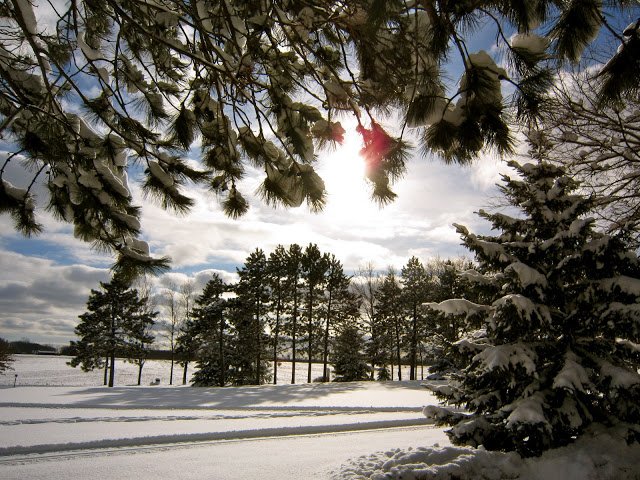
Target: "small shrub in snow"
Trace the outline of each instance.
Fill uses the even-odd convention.
[[[543,451],[571,443],[593,424],[624,425],[627,441],[640,440],[640,376],[637,372],[640,365],[640,261],[621,236],[610,236],[594,231],[594,221],[586,216],[594,205],[593,200],[574,193],[577,185],[562,169],[543,162],[523,165],[512,163],[523,179],[504,178],[503,194],[522,213],[518,218],[481,211],[480,215],[490,221],[499,234],[494,236],[475,235],[462,226],[457,226],[466,246],[475,253],[479,266],[477,278],[494,283],[497,293],[487,305],[465,304],[475,314],[482,314],[484,324],[483,335],[464,339],[457,344],[469,357],[470,365],[454,378],[451,389],[438,389],[434,392],[443,400],[469,410],[469,416],[445,415],[440,411],[426,412],[440,422],[452,425],[449,435],[455,444],[485,447],[490,450],[516,451],[524,456],[539,456]],[[429,306],[450,314],[451,300]]]

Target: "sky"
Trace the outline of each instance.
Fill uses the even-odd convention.
[[[239,187],[252,206],[245,216],[233,221],[224,215],[215,196],[198,187],[189,188],[188,195],[197,201],[189,215],[178,217],[143,198],[138,184],[130,184],[135,204],[142,205],[142,238],[150,243],[152,256],[171,256],[172,270],[152,280],[156,291],[193,279],[198,291],[215,271],[228,281],[234,281],[236,270],[253,250],[260,247],[267,255],[278,245],[316,243],[323,252],[332,253],[340,260],[349,275],[368,264],[381,271],[391,266],[398,270],[414,255],[424,262],[434,258],[469,257],[452,225],[459,222],[475,232],[488,232],[488,225],[473,213],[496,202],[500,174],[508,171],[505,161],[486,153],[469,166],[446,165],[437,159],[422,156],[417,148],[407,164],[407,174],[393,186],[399,198],[382,209],[370,199],[369,188],[364,179],[364,164],[358,153],[361,147],[354,120],[342,122],[347,132],[344,144],[333,151],[319,153],[316,169],[325,181],[328,193],[327,204],[322,213],[311,213],[306,206],[288,209],[268,207],[253,195],[262,177],[252,170]],[[25,238],[14,231],[9,215],[0,215],[0,337],[12,340],[27,338],[40,343],[63,345],[76,338],[73,332],[91,289],[108,280],[113,257],[90,250],[88,245],[73,238],[72,227],[58,222],[41,209],[37,213],[45,228],[44,233],[35,238]],[[494,31],[481,31],[469,40],[474,49],[485,48],[493,53]],[[3,177],[17,185],[25,185],[25,172],[10,165]],[[6,143],[0,143],[0,158],[4,158],[10,149]],[[378,122],[392,131],[394,125],[382,118]],[[47,20],[49,14],[38,11],[38,18]],[[45,204],[46,198],[42,190],[38,201]],[[458,79],[453,65],[451,79]]]
[[[325,179],[329,199],[323,212],[313,213],[305,206],[290,209],[268,207],[252,194],[261,180],[258,174],[248,176],[241,185],[251,205],[249,213],[235,221],[224,215],[215,196],[200,188],[193,188],[188,191],[197,203],[187,216],[177,216],[142,198],[138,184],[131,184],[134,196],[142,206],[142,237],[150,243],[152,255],[172,257],[172,270],[152,281],[157,290],[193,279],[199,291],[214,271],[230,282],[234,280],[236,270],[253,250],[260,248],[268,254],[278,245],[316,243],[323,252],[333,253],[351,275],[369,262],[381,271],[391,266],[399,270],[413,255],[425,262],[435,257],[446,258],[467,255],[452,224],[462,223],[477,231],[488,227],[473,213],[493,202],[497,194],[495,186],[500,172],[507,170],[504,162],[488,154],[468,167],[448,166],[436,159],[414,155],[409,161],[406,175],[395,184],[396,201],[382,208],[371,200],[369,187],[364,179],[364,164],[359,155],[359,138],[354,125],[348,131],[343,145],[334,151],[321,153],[317,163],[318,172]],[[14,231],[8,214],[0,216],[0,337],[10,340],[28,338],[34,342],[64,345],[75,338],[73,330],[85,308],[90,289],[109,279],[109,268],[114,258],[91,250],[88,245],[73,238],[71,227],[55,220],[41,209],[38,213],[46,229],[39,237],[26,238]]]

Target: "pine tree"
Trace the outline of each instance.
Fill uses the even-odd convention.
[[[131,362],[138,366],[137,385],[141,385],[142,371],[149,352],[149,347],[154,343],[155,338],[152,332],[152,328],[155,322],[155,317],[160,313],[144,307],[150,299],[143,297],[141,299],[142,307],[136,314],[131,316],[127,321],[128,327],[129,345],[127,351],[127,356]]]
[[[365,344],[360,330],[356,324],[348,323],[341,327],[335,341],[335,348],[332,356],[335,375],[334,381],[339,382],[370,380],[369,367],[365,360],[364,349]]]
[[[481,445],[490,450],[515,450],[524,456],[539,455],[542,451],[569,443],[584,433],[594,424],[615,425],[625,430],[629,441],[640,440],[640,359],[637,349],[640,338],[640,262],[622,235],[611,236],[597,232],[593,219],[587,216],[594,208],[595,200],[576,193],[578,185],[559,168],[540,160],[540,151],[533,149],[537,163],[511,164],[522,179],[504,176],[501,190],[511,205],[519,209],[520,215],[479,212],[500,233],[491,236],[475,235],[462,226],[457,227],[465,244],[474,254],[482,272],[467,272],[465,277],[482,284],[491,284],[496,292],[489,302],[478,304],[462,299],[450,299],[431,307],[449,314],[462,314],[483,323],[482,335],[470,336],[458,342],[459,348],[469,354],[470,364],[449,388],[433,387],[442,398],[469,411],[469,416],[452,413],[435,406],[425,413],[453,425],[448,434],[455,444]]]
[[[424,266],[417,257],[413,256],[402,269],[400,279],[402,286],[402,291],[401,298],[408,325],[407,337],[405,341],[408,349],[410,372],[410,376],[409,380],[417,380],[417,369],[419,352],[422,341],[426,336],[427,325],[426,316],[421,306],[427,300],[432,288],[430,276]]]
[[[193,360],[195,351],[191,346],[193,343],[186,332],[191,328],[190,323],[192,319],[194,298],[195,293],[193,281],[188,281],[180,287],[180,305],[183,315],[178,333],[176,339],[176,349],[175,353],[178,355],[178,363],[183,366],[182,384],[187,385],[188,367],[189,363]],[[180,337],[184,334],[184,338]]]
[[[325,300],[324,298],[325,309],[324,328],[322,345],[323,373],[322,380],[326,382],[330,381],[330,377],[328,367],[332,342],[336,330],[340,328],[345,322],[354,321],[358,318],[359,308],[359,302],[357,297],[354,293],[350,291],[350,278],[344,274],[343,267],[340,261],[333,255],[325,254],[328,270],[326,275]]]
[[[241,344],[238,350],[243,356],[248,355],[252,358],[236,358],[243,365],[252,365],[256,376],[251,380],[243,378],[242,383],[261,384],[268,375],[263,369],[266,364],[268,341],[265,331],[267,312],[267,304],[269,295],[268,284],[267,258],[261,249],[257,249],[246,258],[243,268],[238,269],[239,280],[236,288],[239,317],[234,319],[238,333],[237,342]],[[246,373],[248,369],[245,367],[242,371]]]
[[[4,374],[8,370],[12,369],[11,365],[14,360],[11,354],[11,350],[9,342],[4,339],[5,338],[0,338],[0,374]]]
[[[109,283],[100,282],[101,290],[92,290],[87,303],[87,311],[80,316],[81,321],[74,330],[80,339],[76,344],[76,356],[68,363],[74,367],[80,365],[83,371],[90,371],[102,367],[102,359],[105,358],[109,369],[108,386],[113,388],[115,376],[115,362],[116,354],[131,359],[139,359],[144,357],[145,346],[152,341],[148,329],[153,324],[156,313],[146,310],[146,299],[140,299],[137,290],[131,288],[128,278],[116,272]]]
[[[286,280],[287,252],[282,245],[278,245],[275,250],[269,256],[267,265],[269,286],[270,290],[270,304],[268,309],[270,313],[270,323],[269,327],[272,332],[273,357],[273,383],[277,383],[278,358],[282,350],[282,341],[283,321],[286,299]]]
[[[233,385],[259,385],[272,381],[269,365],[269,339],[261,323],[256,321],[255,307],[252,303],[241,301],[243,297],[239,296],[231,302],[230,321],[233,327],[232,346],[230,357],[230,380]]]
[[[391,366],[391,379],[393,379],[393,364],[395,363],[397,367],[397,376],[398,380],[402,381],[402,366],[403,362],[402,353],[403,342],[407,326],[405,318],[402,312],[402,288],[392,268],[387,273],[375,294],[377,305],[377,320],[381,327],[381,338],[386,340],[384,349],[388,354],[388,360]]]
[[[232,343],[228,319],[229,301],[223,298],[223,294],[231,289],[217,274],[213,274],[211,279],[206,284],[201,295],[197,297],[191,318],[180,337],[181,351],[188,355],[194,351],[197,363],[197,371],[193,374],[192,382],[194,386],[226,386],[229,381]]]
[[[296,244],[291,244],[287,252],[286,261],[286,273],[287,309],[290,313],[286,322],[285,327],[291,339],[291,349],[292,369],[291,384],[296,384],[296,366],[298,351],[298,341],[300,333],[299,323],[302,300],[301,284],[302,276],[302,262],[303,252],[300,246]]]
[[[325,202],[325,185],[313,168],[316,152],[326,144],[340,143],[345,131],[336,118],[349,111],[356,118],[375,198],[384,203],[396,197],[389,184],[404,171],[408,144],[385,131],[373,113],[397,106],[406,126],[415,127],[425,151],[434,151],[450,162],[469,163],[485,146],[504,154],[513,148],[508,119],[512,110],[522,123],[536,118],[552,77],[550,68],[554,62],[576,61],[602,28],[613,38],[618,35],[607,14],[631,5],[626,1],[462,1],[406,2],[402,0],[313,1],[231,0],[224,2],[180,2],[172,0],[77,1],[55,11],[53,20],[37,15],[30,0],[3,3],[1,12],[6,21],[0,53],[0,134],[14,145],[6,162],[27,160],[25,188],[0,180],[0,211],[10,213],[17,229],[29,236],[43,230],[35,215],[34,185],[41,180],[49,191],[48,208],[59,218],[74,225],[75,236],[118,255],[116,268],[129,274],[166,268],[168,259],[151,257],[148,244],[140,239],[140,209],[131,196],[126,172],[134,161],[143,166],[142,189],[164,207],[183,213],[194,204],[187,191],[190,182],[202,183],[223,197],[222,210],[237,218],[249,207],[238,186],[249,161],[265,172],[260,194],[268,204],[296,206],[306,202],[314,211]],[[604,101],[638,93],[638,22],[621,32],[622,46],[602,72]],[[479,28],[492,28],[510,67],[508,73],[485,51],[473,52],[469,41]],[[465,66],[456,87],[444,87],[450,62]],[[194,168],[184,159],[197,140],[201,146],[201,168]],[[500,85],[514,86],[512,95],[504,97]],[[542,23],[546,36],[535,33]]]
[[[188,368],[189,364],[197,359],[198,345],[195,338],[196,332],[196,318],[191,314],[184,322],[181,329],[176,338],[176,348],[175,352],[178,357],[178,362],[183,366],[183,379],[182,384],[186,386],[188,375]]]
[[[456,341],[482,327],[479,322],[471,323],[464,313],[457,315],[446,315],[441,312],[431,311],[432,324],[432,342],[435,348],[436,360],[428,370],[433,373],[444,373],[466,367],[469,359],[464,355],[457,355]],[[467,271],[475,271],[473,263],[460,259],[453,261],[449,259],[443,261],[436,261],[435,272],[437,284],[435,295],[431,300],[437,302],[452,298],[460,298],[476,303],[489,298],[497,292],[492,290],[488,296],[482,291],[487,289],[486,284],[483,289],[478,285],[467,280],[465,276]]]
[[[319,352],[319,343],[318,339],[322,337],[322,332],[319,319],[319,304],[322,300],[322,295],[326,281],[325,276],[329,267],[328,260],[320,251],[316,244],[309,244],[305,249],[301,262],[303,277],[305,284],[304,294],[306,307],[304,312],[306,319],[306,330],[305,332],[307,337],[306,350],[308,360],[307,379],[308,384],[312,382],[312,364],[314,354]]]

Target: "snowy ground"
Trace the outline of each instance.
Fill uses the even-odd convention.
[[[18,386],[103,386],[104,371],[83,372],[80,368],[73,368],[66,365],[73,357],[63,356],[35,355],[15,355],[14,369],[0,376],[0,386],[13,386],[15,379]],[[143,370],[141,384],[148,385],[157,379],[161,380],[159,385],[168,385],[170,378],[170,362],[162,360],[148,360],[145,364]],[[116,366],[115,385],[120,386],[129,386],[137,384],[138,369],[136,365],[117,359]],[[278,384],[291,383],[291,362],[280,362],[278,366]],[[301,384],[307,382],[308,363],[298,362],[296,366],[296,383]],[[174,365],[173,385],[181,384],[183,375],[182,366]],[[312,364],[312,380],[322,376],[323,368],[322,364]],[[195,364],[191,363],[188,368],[188,384],[194,371]],[[402,370],[403,379],[409,378],[409,368],[405,366]],[[421,378],[429,372],[420,370]]]
[[[628,446],[611,431],[601,433],[596,440],[588,439],[575,446],[547,453],[542,458],[524,461],[515,455],[452,447],[442,429],[431,426],[420,412],[423,406],[437,402],[419,382],[373,382],[285,385],[218,389],[175,386],[126,386],[111,388],[82,385],[82,374],[74,380],[80,386],[63,386],[65,375],[78,375],[76,370],[65,368],[63,363],[23,357],[15,364],[21,380],[31,378],[32,385],[38,385],[36,368],[53,386],[0,386],[0,478],[5,479],[98,478],[102,480],[127,478],[228,479],[303,479],[426,478],[579,480],[586,479],[640,479],[640,447]]]

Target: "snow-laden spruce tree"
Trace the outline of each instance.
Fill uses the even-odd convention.
[[[625,29],[610,22],[635,15],[636,4],[627,0],[512,1],[296,0],[81,0],[70,2],[11,0],[0,4],[3,25],[0,49],[0,134],[9,153],[0,167],[0,212],[11,214],[16,229],[30,236],[43,229],[36,215],[36,200],[60,219],[74,225],[76,237],[118,254],[117,268],[126,272],[155,271],[167,267],[167,259],[154,259],[141,235],[139,199],[133,199],[129,178],[138,182],[145,194],[158,199],[163,206],[184,214],[194,203],[188,194],[193,182],[205,185],[221,197],[223,210],[235,218],[249,208],[238,183],[251,165],[264,173],[259,192],[268,204],[321,208],[325,199],[325,185],[312,166],[320,147],[341,141],[345,132],[339,120],[348,113],[357,121],[374,197],[383,203],[396,197],[389,184],[404,171],[407,145],[382,127],[381,114],[396,106],[405,126],[415,128],[425,150],[439,153],[448,161],[469,163],[485,146],[502,153],[511,151],[510,110],[522,121],[537,116],[555,62],[576,61],[602,30],[622,45],[603,73],[606,98],[615,98],[637,89],[638,28]],[[511,68],[505,69],[485,50],[475,51],[469,41],[479,28],[490,28]],[[456,86],[444,85],[452,59],[465,68]],[[503,84],[515,87],[507,98],[500,89]]]
[[[640,263],[635,252],[628,250],[624,237],[598,233],[589,215],[595,201],[576,193],[577,183],[565,175],[563,169],[539,160],[527,164],[510,163],[522,178],[504,176],[501,190],[510,204],[521,211],[517,216],[480,211],[479,215],[491,222],[496,235],[476,235],[457,225],[465,246],[475,253],[479,268],[462,274],[469,280],[494,285],[498,292],[489,304],[480,305],[461,299],[449,299],[429,307],[453,315],[466,314],[468,318],[481,318],[484,328],[457,342],[457,347],[469,355],[470,365],[456,376],[450,387],[431,386],[442,400],[467,409],[469,416],[438,407],[427,407],[426,415],[453,426],[448,432],[453,442],[495,450],[516,451],[525,456],[539,455],[542,451],[570,443],[595,423],[623,427],[629,441],[640,440],[640,374]]]

